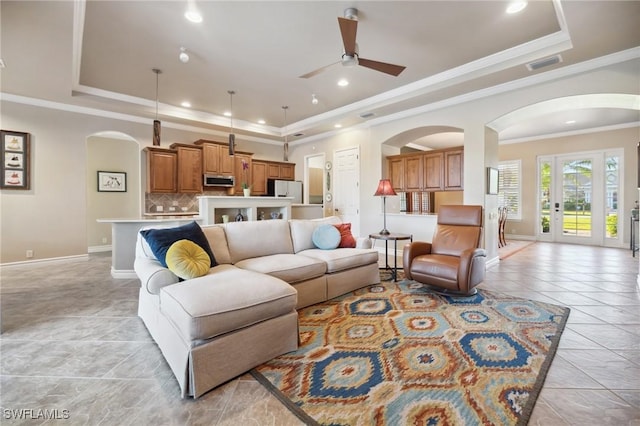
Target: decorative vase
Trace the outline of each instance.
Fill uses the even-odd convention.
[[[243,188],[243,193],[245,197],[249,197],[251,192],[251,189],[249,188]]]

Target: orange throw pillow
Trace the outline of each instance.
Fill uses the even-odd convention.
[[[341,248],[356,248],[356,241],[351,232],[351,223],[343,223],[338,225],[334,225],[340,233],[341,239],[340,243],[338,247]]]

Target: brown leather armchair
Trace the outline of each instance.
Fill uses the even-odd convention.
[[[431,243],[423,242],[413,242],[405,246],[403,252],[403,265],[406,278],[434,287],[435,291],[446,294],[471,295],[477,291],[474,287],[483,282],[485,275],[486,254],[485,250],[479,247],[483,223],[483,206],[463,205],[445,205],[440,207],[438,214],[437,226]]]

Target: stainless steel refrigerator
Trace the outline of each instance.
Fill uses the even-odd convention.
[[[272,179],[268,179],[267,184],[268,195],[276,197],[292,197],[294,198],[292,202],[294,204],[302,204],[302,181],[293,181]]]

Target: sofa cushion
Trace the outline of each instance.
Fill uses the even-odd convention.
[[[273,255],[242,260],[234,265],[240,268],[245,269],[270,275],[291,283],[299,282],[322,276],[326,273],[327,267],[324,261],[304,256],[300,256],[292,254],[277,254]]]
[[[355,248],[357,244],[356,240],[351,232],[351,223],[344,223],[340,224],[333,225],[340,233],[340,243],[337,247],[344,248]]]
[[[228,265],[218,266],[216,273],[164,287],[160,293],[160,310],[174,325],[187,342],[203,340],[227,333],[273,318],[281,316],[294,311],[297,301],[297,293],[290,285],[277,278]]]
[[[167,267],[166,260],[166,253],[173,243],[179,240],[184,239],[192,241],[201,247],[210,257],[210,266],[212,267],[217,264],[209,246],[208,242],[200,226],[195,221],[190,223],[176,227],[168,228],[154,228],[141,230],[140,233],[148,243],[156,258],[160,262],[162,266]]]
[[[314,231],[312,235],[312,239],[314,246],[320,249],[327,250],[331,250],[336,248],[339,246],[341,239],[340,232],[332,225],[328,224],[324,224],[317,227]]]
[[[230,264],[231,260],[228,247],[225,231],[223,225],[205,225],[201,227],[206,237],[217,264]]]
[[[378,252],[370,249],[337,248],[333,250],[310,249],[302,251],[298,255],[307,256],[327,263],[327,273],[332,273],[349,269],[378,262]]]
[[[338,224],[342,222],[337,216],[331,216],[326,218],[307,220],[290,220],[289,223],[294,253],[298,253],[303,250],[312,249],[316,248],[312,238],[314,230],[319,226],[323,224]]]
[[[168,267],[174,274],[183,279],[190,279],[206,275],[210,268],[210,259],[208,255],[200,246],[189,240],[179,240],[171,245],[166,254],[166,262]]]
[[[252,258],[276,254],[293,254],[293,248],[288,223],[283,220],[262,220],[264,221],[232,222],[223,225],[225,229],[231,260],[234,264],[242,260]]]

